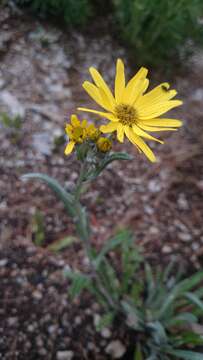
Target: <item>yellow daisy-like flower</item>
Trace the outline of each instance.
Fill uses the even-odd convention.
[[[101,132],[106,133],[117,131],[117,138],[122,143],[124,139],[124,134],[137,147],[139,151],[144,153],[150,161],[155,162],[156,158],[152,151],[142,138],[153,140],[163,143],[163,141],[156,139],[145,131],[153,132],[158,131],[175,130],[183,124],[179,120],[164,118],[158,118],[163,114],[171,109],[181,105],[183,101],[177,100],[171,100],[177,94],[176,90],[170,90],[170,85],[167,83],[163,83],[156,87],[152,90],[145,94],[149,84],[147,77],[148,70],[142,67],[126,85],[125,80],[124,65],[122,60],[118,59],[116,67],[115,86],[115,94],[113,95],[110,89],[98,71],[92,67],[89,70],[95,84],[87,81],[83,82],[83,87],[87,92],[106,112],[103,112],[87,108],[77,108],[80,110],[97,114],[111,121],[107,124],[100,127]]]
[[[92,124],[88,124],[87,120],[83,119],[81,123],[77,116],[73,114],[72,116],[71,114],[71,124],[67,124],[65,128],[65,130],[68,136],[70,141],[68,143],[65,149],[65,154],[68,155],[72,152],[76,144],[82,144],[84,141],[89,140],[96,141],[100,135],[100,131]]]

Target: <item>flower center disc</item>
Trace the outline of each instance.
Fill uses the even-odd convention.
[[[137,116],[136,111],[131,105],[124,104],[120,104],[116,106],[115,111],[116,115],[120,122],[124,125],[133,125],[136,121]]]

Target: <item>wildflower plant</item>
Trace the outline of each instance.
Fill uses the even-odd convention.
[[[134,237],[130,231],[123,230],[107,241],[100,251],[96,251],[91,240],[91,229],[86,209],[80,201],[85,184],[95,179],[115,160],[132,161],[132,157],[124,152],[116,152],[112,150],[116,141],[123,142],[125,135],[140,153],[144,153],[151,162],[156,161],[155,155],[143,139],[161,141],[153,137],[148,133],[155,131],[175,130],[181,126],[181,121],[176,119],[160,118],[163,113],[183,103],[179,100],[172,100],[176,94],[176,90],[169,90],[169,83],[164,83],[145,94],[149,83],[147,77],[147,69],[141,68],[135,76],[126,84],[125,79],[123,62],[119,59],[116,66],[115,89],[114,95],[102,77],[96,69],[90,67],[90,72],[95,84],[85,81],[83,86],[88,93],[106,112],[79,107],[79,110],[90,112],[110,121],[98,127],[84,119],[80,120],[76,114],[72,115],[70,122],[66,126],[65,131],[68,137],[68,142],[65,149],[66,156],[74,152],[81,166],[80,172],[75,187],[72,191],[68,191],[54,179],[44,174],[36,173],[31,173],[24,175],[24,179],[38,179],[45,181],[63,203],[68,214],[73,220],[77,234],[80,239],[89,262],[89,269],[88,273],[69,271],[65,274],[72,282],[68,292],[72,298],[79,295],[83,289],[87,289],[93,294],[104,309],[104,315],[99,326],[107,326],[113,323],[114,319],[119,318],[123,324],[134,332],[134,360],[163,360],[176,359],[203,360],[202,354],[193,350],[194,346],[203,345],[203,337],[198,326],[191,326],[197,324],[203,313],[203,292],[200,286],[203,280],[203,271],[199,272],[187,279],[181,280],[178,274],[176,277],[170,265],[165,271],[159,270],[153,271],[143,258],[134,243]],[[121,261],[119,270],[115,265],[109,254],[113,251],[117,253]]]

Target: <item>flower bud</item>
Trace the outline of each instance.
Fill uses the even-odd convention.
[[[109,139],[104,137],[100,137],[97,141],[96,145],[97,145],[98,150],[105,153],[106,152],[110,151],[112,147],[112,143],[110,139],[109,141]]]

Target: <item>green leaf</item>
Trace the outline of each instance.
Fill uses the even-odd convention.
[[[166,325],[167,325],[167,327],[171,326],[175,326],[180,324],[183,323],[187,323],[191,324],[192,323],[196,323],[198,320],[196,316],[191,313],[184,312],[186,313],[182,313],[172,318],[169,318]]]
[[[159,321],[155,321],[147,324],[147,328],[151,330],[153,333],[153,337],[158,345],[159,345],[163,343],[167,343],[167,336],[164,328],[160,322]]]
[[[80,273],[78,273],[70,271],[66,271],[65,270],[64,275],[71,279],[72,283],[68,291],[72,299],[73,299],[81,293],[82,291],[83,290],[88,288],[91,287],[91,280],[87,276]]]
[[[106,258],[104,260],[97,269],[97,274],[99,275],[101,282],[102,280],[103,285],[108,292],[110,295],[111,293],[111,298],[116,302],[118,302],[119,298],[120,283],[115,270],[110,264]]]
[[[140,343],[137,343],[136,349],[134,357],[134,360],[143,360],[143,356],[142,355]]]
[[[176,356],[178,359],[193,360],[203,360],[203,354],[191,351],[183,350],[172,350],[168,352],[170,353],[169,354]]]
[[[101,318],[99,322],[96,326],[96,330],[99,331],[103,329],[105,327],[109,327],[112,323],[114,319],[115,315],[115,313],[113,312],[109,312],[105,314],[104,314]]]
[[[134,305],[135,304],[131,304],[130,301],[122,300],[121,303],[121,305],[128,319],[130,319],[130,323],[132,328],[136,330],[143,330],[143,327],[145,327],[145,325],[142,314],[141,313]]]
[[[168,310],[172,304],[176,299],[178,296],[182,295],[186,292],[190,290],[200,283],[203,279],[203,271],[200,271],[198,272],[189,278],[181,281],[180,283],[174,286],[174,287],[169,293],[160,310],[158,314],[158,318],[160,319]]]
[[[73,236],[68,236],[66,237],[65,237],[56,241],[52,244],[47,247],[50,250],[56,252],[63,250],[63,249],[68,247],[73,244],[73,243],[77,241],[77,238]]]
[[[37,210],[34,215],[33,218],[32,225],[32,229],[33,241],[36,246],[41,246],[44,244],[45,240],[45,230],[43,214],[39,211]]]
[[[119,152],[118,152],[106,156],[99,164],[96,168],[96,169],[91,171],[87,176],[86,178],[89,180],[92,180],[99,176],[102,171],[112,162],[118,160],[132,160],[132,156],[128,155],[130,154]]]
[[[29,173],[24,175],[20,178],[23,180],[38,179],[43,181],[54,191],[57,196],[63,203],[66,210],[71,217],[74,217],[75,215],[74,203],[74,199],[72,195],[65,190],[56,180],[45,174],[39,173]]]
[[[198,307],[202,310],[202,315],[203,313],[203,303],[194,293],[188,292],[185,295],[185,296],[190,302],[191,303],[192,303]]]
[[[145,266],[146,281],[147,281],[148,292],[150,295],[151,291],[155,288],[154,278],[153,274],[152,269],[149,263],[146,263]]]
[[[111,239],[107,240],[106,244],[103,247],[94,261],[95,261],[95,266],[98,267],[99,267],[105,256],[111,251],[117,247],[123,242],[127,241],[132,235],[132,233],[128,230],[124,230],[122,231],[121,231]]]
[[[172,270],[173,270],[175,265],[175,261],[172,259],[168,265],[165,269],[163,274],[163,278],[164,282],[167,282],[171,274]]]
[[[181,334],[178,334],[177,337],[175,337],[173,341],[175,340],[176,344],[178,344],[178,346],[187,345],[203,345],[203,336],[192,331],[184,331],[186,332],[181,332]]]

